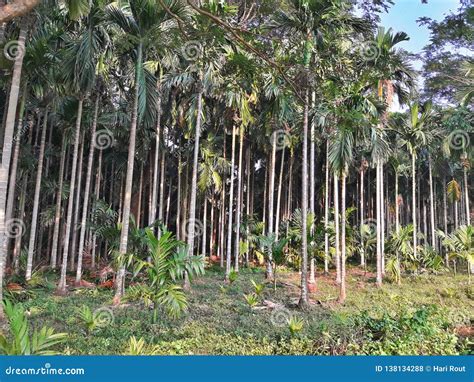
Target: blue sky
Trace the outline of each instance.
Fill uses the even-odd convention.
[[[391,27],[396,31],[404,31],[409,35],[410,41],[399,44],[400,47],[414,53],[419,53],[429,42],[429,32],[427,28],[423,26],[419,26],[416,20],[421,17],[429,17],[436,20],[441,20],[452,11],[454,12],[460,5],[459,0],[428,0],[428,4],[422,4],[420,0],[395,0],[395,5],[390,8],[389,12],[381,14],[381,25],[387,27]]]
[[[410,38],[409,41],[400,43],[396,46],[413,53],[420,53],[425,46],[429,43],[430,35],[428,28],[424,26],[419,26],[416,20],[422,17],[428,17],[439,21],[452,12],[454,12],[460,7],[460,0],[428,0],[428,4],[422,4],[420,0],[394,0],[395,4],[390,9],[388,13],[381,14],[381,20],[380,24],[387,28],[391,27],[395,32],[402,31],[406,32]],[[422,69],[422,62],[418,60],[413,62],[413,65],[416,70]],[[396,111],[400,111],[400,106],[396,100],[392,106],[392,110]],[[421,78],[418,86],[423,86],[423,81]]]

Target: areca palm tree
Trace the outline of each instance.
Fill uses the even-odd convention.
[[[420,111],[419,103],[413,103],[410,107],[410,112],[408,118],[403,118],[400,122],[400,127],[395,127],[399,132],[402,145],[406,147],[411,157],[412,193],[412,213],[413,235],[413,244],[414,258],[417,254],[417,244],[416,189],[416,160],[419,150],[425,146],[430,144],[438,135],[439,131],[433,128],[431,124],[433,118],[432,103],[426,103]]]
[[[368,41],[369,47],[376,54],[371,54],[364,58],[361,65],[370,67],[372,71],[371,75],[379,99],[384,102],[389,108],[393,101],[393,95],[396,94],[400,104],[405,103],[407,98],[407,92],[413,85],[414,73],[406,58],[396,47],[399,43],[409,40],[408,34],[401,32],[393,33],[391,29],[386,30],[382,27],[379,27],[377,33],[372,39]],[[383,264],[383,234],[382,230],[384,217],[382,199],[383,201],[383,163],[387,158],[383,149],[379,149],[384,146],[385,137],[385,133],[383,129],[386,124],[387,114],[383,114],[380,118],[379,125],[374,134],[374,142],[373,158],[375,162],[377,183],[376,189],[377,231],[377,285],[382,286]]]
[[[11,156],[11,152],[18,99],[19,95],[21,77],[23,62],[23,53],[25,50],[25,43],[27,31],[26,27],[23,23],[19,33],[18,44],[19,53],[15,58],[14,62],[8,106],[7,115],[5,123],[4,135],[0,177],[0,298],[3,297],[3,280],[7,249],[6,224],[9,224],[5,220],[6,205],[8,177],[10,168]],[[0,309],[0,317],[3,317],[3,305]]]
[[[161,34],[170,28],[171,17],[165,8],[150,0],[131,0],[119,7],[115,5],[108,6],[107,12],[110,19],[124,38],[129,40],[134,48],[131,55],[134,63],[134,78],[132,104],[132,115],[130,123],[130,132],[128,152],[128,158],[123,202],[122,223],[119,252],[122,256],[127,253],[130,213],[135,156],[136,134],[140,116],[145,112],[146,102],[146,76],[143,64],[144,58],[143,50]],[[124,292],[125,268],[123,264],[117,272],[116,283],[115,303],[119,303]],[[165,0],[165,5],[174,13],[181,16],[185,13],[185,9],[179,1],[171,0]]]
[[[91,124],[89,153],[88,157],[84,193],[84,199],[81,216],[77,266],[76,271],[76,284],[80,282],[82,274],[82,268],[83,252],[85,243],[86,227],[86,223],[89,212],[89,204],[92,176],[94,153],[96,142],[96,134],[99,111],[99,94],[104,92],[103,80],[100,76],[104,74],[105,56],[111,44],[110,38],[104,26],[105,18],[105,8],[106,2],[102,0],[97,0],[90,3],[90,8],[84,23],[86,28],[80,38],[80,51],[85,52],[90,57],[85,61],[89,66],[89,74],[93,82],[90,87],[95,93],[92,122]]]

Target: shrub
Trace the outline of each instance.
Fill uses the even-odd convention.
[[[244,298],[247,303],[251,308],[255,307],[258,303],[258,296],[254,293],[250,294],[244,294]]]
[[[449,355],[459,353],[456,348],[457,338],[451,331],[447,330],[450,324],[447,320],[434,305],[418,307],[413,313],[402,307],[398,315],[392,316],[385,312],[379,317],[375,318],[371,316],[366,312],[362,313],[356,320],[358,324],[362,326],[366,332],[367,340],[355,351],[362,354],[381,355],[405,355],[409,354],[432,355]]]
[[[12,304],[9,300],[5,300],[3,304],[5,314],[7,318],[11,335],[10,339],[0,333],[0,353],[8,355],[53,355],[57,353],[51,348],[65,340],[66,333],[54,333],[54,329],[50,328],[44,327],[39,330],[34,330],[32,337],[30,339],[29,332],[28,321],[21,306]]]

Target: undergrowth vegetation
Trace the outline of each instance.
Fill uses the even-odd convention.
[[[195,282],[189,294],[187,311],[178,318],[170,318],[164,307],[158,305],[155,309],[147,288],[138,283],[130,287],[125,303],[118,307],[112,307],[113,291],[101,289],[77,289],[66,297],[53,296],[46,288],[28,288],[29,298],[17,300],[17,306],[22,308],[34,328],[51,327],[56,331],[69,333],[62,343],[56,344],[56,351],[66,354],[159,354],[182,355],[189,354],[256,355],[279,354],[283,355],[394,354],[428,354],[432,355],[469,354],[473,339],[460,332],[470,326],[474,306],[472,289],[467,282],[467,276],[437,275],[420,275],[407,278],[402,285],[387,284],[381,289],[376,288],[371,274],[354,269],[349,270],[348,285],[351,291],[345,305],[337,304],[337,285],[326,281],[333,276],[317,275],[317,291],[310,296],[313,303],[305,312],[296,308],[298,296],[298,274],[281,268],[275,290],[272,282],[265,283],[263,270],[255,268],[242,269],[230,285],[222,288],[221,270],[212,267],[204,276]],[[6,338],[12,337],[5,328]]]

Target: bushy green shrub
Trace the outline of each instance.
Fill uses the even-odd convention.
[[[412,312],[402,306],[398,315],[392,316],[385,311],[380,317],[373,317],[365,312],[356,318],[357,323],[366,330],[366,341],[353,349],[357,353],[376,355],[406,355],[410,354],[429,355],[447,355],[458,354],[457,343],[457,336],[448,328],[451,324],[435,305],[420,307]]]

